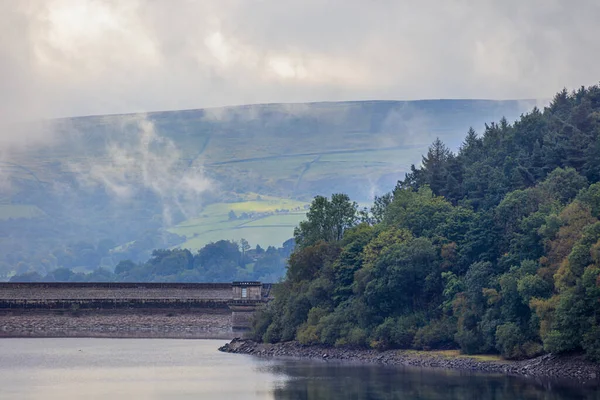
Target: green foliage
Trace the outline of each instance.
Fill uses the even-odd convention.
[[[431,242],[424,238],[417,238],[407,242],[394,245],[382,253],[370,276],[370,280],[365,287],[364,295],[365,303],[379,315],[385,317],[394,313],[408,313],[426,306],[427,297],[434,296],[438,288],[435,276],[437,256],[435,249]]]
[[[276,282],[282,278],[285,272],[285,264],[293,246],[293,240],[285,242],[283,247],[277,249],[270,247],[265,251],[260,248],[250,250],[248,244],[242,246],[244,253],[240,252],[239,244],[228,241],[221,241],[206,245],[195,254],[186,249],[158,249],[153,251],[150,259],[144,263],[135,263],[130,260],[119,261],[113,272],[106,268],[98,268],[87,273],[77,272],[67,268],[59,268],[53,269],[43,276],[38,273],[26,272],[12,276],[11,281],[17,282],[38,281],[61,282],[186,282],[230,282],[236,280],[256,280],[264,282]]]
[[[520,346],[524,341],[525,339],[518,326],[512,322],[497,326],[495,337],[496,335],[496,345],[502,356],[509,359],[514,358],[518,358],[522,355],[520,350]]]
[[[454,336],[456,333],[456,321],[448,318],[446,319],[429,321],[426,325],[418,329],[415,334],[414,339],[412,344],[414,348],[426,350],[451,348],[455,347]]]
[[[330,266],[339,254],[340,249],[337,245],[328,243],[321,241],[313,246],[307,247],[301,251],[297,251],[291,254],[288,264],[287,277],[291,282],[296,282],[309,281],[317,278],[322,269],[327,266]]]
[[[566,204],[576,197],[580,190],[587,187],[588,183],[587,179],[579,174],[574,168],[557,168],[550,173],[544,181],[540,184],[540,188],[550,196],[561,202],[562,204]]]
[[[374,329],[370,346],[374,348],[382,350],[392,348],[402,348],[404,349],[411,348],[419,325],[418,316],[408,316],[406,317],[388,317],[379,325]]]
[[[582,342],[582,346],[585,351],[588,358],[589,359],[596,362],[600,362],[600,326],[594,324],[585,334]]]
[[[517,289],[520,296],[525,302],[527,305],[533,298],[546,298],[550,296],[552,292],[552,286],[538,275],[527,274],[518,280]]]
[[[351,202],[348,196],[344,194],[333,194],[330,200],[322,196],[316,196],[310,206],[307,216],[307,221],[302,221],[294,231],[294,238],[297,245],[301,248],[313,245],[320,241],[333,242],[342,240],[344,231],[354,226],[358,220],[357,203]]]
[[[298,246],[290,258],[285,292],[259,320],[263,340],[289,340],[295,338],[306,344],[370,347],[378,349],[401,348],[432,349],[460,348],[463,353],[499,352],[506,359],[522,359],[548,352],[584,351],[590,359],[600,361],[600,174],[600,164],[594,159],[599,153],[585,149],[600,140],[600,119],[587,115],[600,111],[600,87],[596,86],[570,94],[560,94],[545,111],[535,109],[511,126],[506,120],[488,125],[480,138],[471,129],[456,156],[439,140],[434,141],[419,168],[414,167],[389,195],[376,199],[370,211],[362,212],[362,225],[332,231],[330,221],[337,217],[326,198],[315,197],[308,220],[297,231]]]

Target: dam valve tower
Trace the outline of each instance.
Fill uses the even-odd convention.
[[[232,283],[233,299],[227,304],[232,312],[231,320],[233,330],[246,330],[251,328],[252,317],[257,308],[268,300],[268,288],[260,282],[256,281],[238,281]]]

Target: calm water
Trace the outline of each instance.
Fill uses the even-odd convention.
[[[378,366],[343,365],[335,363],[280,360],[263,360],[247,356],[219,353],[216,349],[225,342],[212,340],[90,339],[0,339],[0,399],[43,399],[47,400],[92,399],[304,399],[454,399],[502,400],[507,399],[600,399],[600,391],[593,388],[581,388],[499,376],[486,376],[444,371],[390,368]]]

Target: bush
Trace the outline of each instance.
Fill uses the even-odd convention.
[[[600,327],[596,325],[591,328],[584,336],[583,347],[586,353],[586,357],[590,360],[596,362],[600,362]]]
[[[454,335],[456,330],[455,325],[452,321],[444,320],[436,320],[417,330],[413,342],[413,347],[426,350],[437,348],[449,348],[455,346]]]
[[[460,347],[462,353],[467,354],[475,354],[480,352],[482,347],[482,340],[479,334],[475,331],[466,329],[462,329],[455,334],[454,338],[456,342]]]
[[[517,325],[513,323],[506,323],[508,324],[499,325],[496,330],[496,347],[503,357],[507,359],[516,359],[523,358],[524,354],[521,348],[521,344],[525,342],[525,339],[521,331]]]
[[[390,317],[386,318],[384,322],[375,328],[371,340],[371,347],[382,350],[392,348],[410,348],[413,342],[416,331],[418,328],[416,317],[412,316],[407,317],[400,317],[394,318]]]
[[[269,343],[276,343],[280,341],[281,341],[282,330],[278,323],[275,321],[269,325],[265,333],[262,338],[264,342]]]
[[[308,345],[315,344],[319,342],[319,337],[317,334],[317,328],[315,325],[303,324],[298,329],[296,337],[299,342],[304,345]]]
[[[521,346],[522,352],[526,358],[531,358],[536,357],[542,354],[543,354],[544,350],[542,344],[537,342],[529,341],[528,341]]]
[[[351,347],[356,347],[358,348],[366,346],[368,337],[367,333],[364,329],[360,328],[354,328],[350,330],[345,341],[345,344]],[[339,347],[338,343],[335,344]]]
[[[258,310],[254,315],[252,322],[252,326],[251,331],[249,336],[254,340],[258,342],[264,341],[265,334],[269,326],[273,321],[273,316],[271,311],[268,306]]]
[[[321,319],[322,318],[328,314],[328,312],[326,309],[319,307],[314,307],[309,310],[309,311],[307,319],[307,323],[311,325],[317,325]]]

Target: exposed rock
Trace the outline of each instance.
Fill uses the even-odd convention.
[[[115,337],[156,338],[216,338],[229,339],[234,336],[231,329],[231,314],[227,312],[177,312],[177,310],[127,310],[97,311],[88,310],[76,313],[66,312],[42,312],[36,313],[30,310],[20,313],[0,313],[0,337]]]
[[[483,360],[465,356],[449,357],[433,353],[396,350],[380,351],[372,350],[361,350],[342,348],[332,348],[320,346],[304,346],[296,341],[273,344],[258,343],[251,340],[237,338],[218,349],[224,352],[243,354],[251,354],[261,357],[285,357],[338,361],[366,363],[376,363],[386,365],[397,365],[464,370],[491,373],[537,377],[565,378],[588,383],[594,382],[600,385],[600,364],[589,362],[580,354],[570,355],[560,355],[548,354],[533,359],[521,361],[495,360]]]

